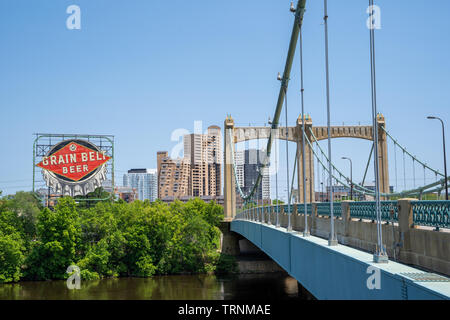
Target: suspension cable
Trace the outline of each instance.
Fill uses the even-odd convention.
[[[403,178],[404,182],[404,190],[408,189],[406,187],[406,169],[405,156],[405,152],[403,149],[403,172],[404,180]]]
[[[394,155],[395,171],[395,186],[396,190],[394,191],[398,192],[398,179],[397,162],[397,147],[395,143],[394,144]]]
[[[371,160],[374,149],[374,144],[372,144],[371,150],[370,152],[368,161],[366,167],[364,175],[362,180],[361,185],[364,186],[365,182],[365,181],[369,167]]]
[[[427,168],[423,167],[424,175],[424,185],[426,185],[426,169]]]
[[[444,174],[442,174],[438,171],[440,170],[436,170],[430,167],[425,163],[419,159],[408,152],[406,148],[399,144],[399,142],[394,138],[392,136],[386,129],[384,126],[381,126],[382,129],[386,134],[393,142],[396,146],[397,146],[405,153],[410,157],[412,158],[421,165],[426,167],[426,168],[434,173],[443,177],[444,177]]]
[[[276,206],[277,210],[276,219],[276,225],[278,228],[279,224],[279,205],[278,186],[278,165],[279,147],[279,139],[276,139],[275,142],[275,159],[276,183]]]
[[[286,124],[285,128],[286,132],[285,131],[286,137],[286,172],[287,172],[286,176],[287,190],[288,210],[288,228],[286,229],[290,230],[291,226],[290,196],[289,175],[289,151],[288,147],[289,143],[288,138],[289,140],[288,121],[288,108],[287,93],[287,89],[285,86],[285,118]]]
[[[307,199],[306,194],[307,196],[306,187],[306,163],[305,140],[305,129],[306,121],[304,103],[304,88],[303,65],[303,49],[302,28],[300,28],[299,51],[300,64],[301,94],[301,103],[302,125],[302,167],[303,175],[302,173],[303,191],[304,213],[304,221],[305,225],[304,232],[304,236],[308,236],[309,232],[307,216]],[[313,177],[310,176],[310,202],[313,203],[312,194],[312,182]],[[299,188],[300,191],[300,185]]]
[[[278,129],[279,125],[279,119],[281,114],[283,102],[284,102],[289,80],[296,48],[296,45],[298,40],[300,27],[302,24],[305,10],[305,6],[306,0],[298,0],[297,7],[295,11],[295,19],[289,45],[288,53],[282,78],[281,79],[281,85],[274,115],[272,122],[270,135],[269,135],[266,148],[266,152],[267,156],[264,162],[261,166],[263,168],[269,164],[267,162],[270,157],[273,142],[273,138],[272,134],[273,130]],[[251,190],[248,196],[244,200],[253,195],[262,179],[262,175],[259,171],[256,181]]]
[[[291,189],[290,196],[290,201],[292,204],[292,199],[294,191],[294,181],[296,170],[297,161],[298,153],[298,146],[297,144],[296,153],[294,159],[293,172],[291,182],[290,191]]]
[[[328,145],[329,171],[329,180],[330,188],[329,192],[330,196],[330,232],[329,245],[333,245],[337,244],[334,227],[334,216],[333,199],[332,176],[332,162],[331,139],[331,130],[330,107],[330,96],[329,73],[328,45],[328,21],[327,4],[327,0],[324,0],[324,21],[325,43],[325,58],[326,80],[326,94],[327,116]]]

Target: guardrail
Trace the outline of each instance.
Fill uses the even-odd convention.
[[[418,226],[428,226],[438,228],[450,228],[450,201],[420,201],[412,199],[403,199],[409,203],[412,216],[412,224]],[[304,215],[304,204],[293,204],[289,206],[284,205],[275,205],[250,208],[242,211],[236,215],[236,219],[243,219],[264,221],[266,215],[268,216],[267,221],[272,214],[289,214]],[[375,201],[354,202],[350,200],[345,202],[335,202],[333,208],[333,213],[336,218],[341,218],[345,209],[344,204],[349,206],[350,218],[376,221],[375,205]],[[399,201],[381,201],[381,220],[387,222],[399,222],[399,216],[400,208]],[[307,206],[307,215],[330,217],[330,203],[326,202],[309,204]]]
[[[414,223],[418,225],[447,228],[450,228],[450,201],[411,201],[412,210]]]

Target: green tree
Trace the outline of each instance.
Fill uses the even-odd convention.
[[[77,260],[77,248],[81,238],[81,229],[76,208],[76,202],[71,198],[65,197],[60,199],[54,211],[45,208],[38,216],[37,229],[38,240],[34,245],[26,263],[27,267],[27,278],[38,280],[57,279],[62,279],[66,277],[66,269]]]
[[[21,267],[25,259],[24,254],[22,249],[23,241],[20,236],[19,232],[14,232],[10,234],[5,234],[0,231],[0,283],[7,282],[15,282],[19,281],[22,274]]]
[[[80,208],[90,208],[96,205],[97,203],[102,202],[111,202],[110,193],[105,191],[102,187],[98,187],[100,188],[96,188],[93,192],[91,192],[84,196],[79,195],[74,198],[75,200],[78,204]],[[91,199],[97,199],[95,200],[89,200]]]
[[[20,191],[14,195],[6,197],[8,198],[4,205],[7,209],[13,212],[17,215],[19,223],[22,225],[18,228],[27,242],[33,240],[36,236],[36,227],[37,217],[42,209],[42,205],[40,201],[36,195],[30,192],[26,192]]]

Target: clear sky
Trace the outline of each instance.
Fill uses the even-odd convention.
[[[277,72],[283,72],[293,21],[289,0],[169,0],[35,0],[0,0],[0,106],[1,110],[0,141],[0,188],[5,194],[31,189],[33,132],[115,134],[116,176],[120,185],[122,174],[128,169],[141,167],[156,168],[156,151],[172,149],[178,142],[171,141],[171,133],[178,128],[194,131],[194,120],[203,121],[203,129],[214,124],[221,126],[227,114],[231,114],[237,125],[262,125],[273,115],[280,84],[276,79]],[[411,152],[437,169],[443,170],[441,130],[439,122],[425,119],[430,114],[442,117],[448,123],[447,138],[450,144],[450,38],[450,2],[446,0],[421,1],[415,0],[377,0],[381,10],[381,29],[376,31],[378,108],[386,116],[388,130]],[[366,26],[368,0],[329,0],[329,35],[332,124],[371,124],[369,45],[369,32]],[[323,1],[308,0],[304,22],[305,106],[315,125],[326,125]],[[361,180],[370,149],[369,141],[340,139],[333,141],[333,157],[338,168],[348,171],[348,163],[340,158],[347,155],[353,159],[355,180]],[[289,124],[293,125],[300,112],[298,55],[296,55],[289,90]],[[73,3],[81,7],[81,30],[67,30],[66,25],[66,8]],[[286,185],[285,168],[281,167],[279,182]],[[391,174],[393,178],[393,154],[390,148]],[[416,174],[423,180],[423,172],[416,168]],[[411,178],[412,163],[406,169]],[[290,161],[292,170],[293,153]]]

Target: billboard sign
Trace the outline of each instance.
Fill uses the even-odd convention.
[[[89,141],[77,139],[71,139],[69,140],[64,140],[52,146],[48,152],[36,166],[42,168],[42,173],[48,187],[52,188],[55,192],[64,195],[74,196],[79,195],[85,195],[101,186],[103,181],[106,179],[107,163],[111,158],[108,156],[95,145]]]

